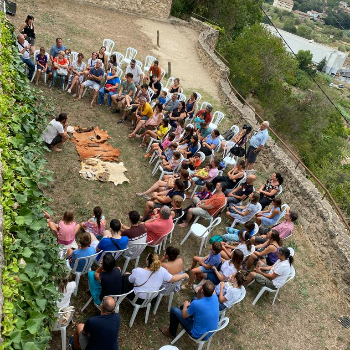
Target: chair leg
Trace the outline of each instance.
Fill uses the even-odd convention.
[[[204,244],[205,238],[201,238],[201,242],[199,252],[199,257],[201,254],[201,252],[203,248]]]
[[[172,344],[173,344],[184,335],[182,334],[185,334],[186,330],[183,329],[174,339],[171,343]]]
[[[80,278],[80,274],[76,274],[76,281],[75,279],[76,284],[76,288],[74,292],[74,296],[76,296],[78,291],[79,284]]]
[[[272,305],[274,305],[275,301],[277,298],[278,292],[279,294],[279,289],[277,289],[276,293],[275,291],[275,296],[273,300]]]
[[[126,269],[129,263],[130,259],[129,257],[124,258],[126,259],[122,270],[122,274],[125,274]]]
[[[162,171],[160,177],[159,176],[159,181],[163,178],[164,174],[164,171]]]
[[[252,304],[253,305],[257,304],[256,303],[260,298],[266,289],[266,287],[262,287],[260,291],[254,300]]]
[[[194,195],[198,186],[199,185],[196,185],[193,190],[192,195],[191,193],[191,197],[192,199]]]
[[[170,312],[172,304],[174,293],[175,292],[172,292],[169,297],[168,310],[168,312]]]
[[[181,242],[180,245],[184,245],[183,244],[191,234],[192,232],[190,229],[188,232]]]
[[[61,333],[61,338],[62,346],[62,350],[66,350],[66,327],[63,327],[60,329]]]
[[[135,268],[139,267],[138,266],[139,261],[140,257],[139,255],[136,259],[135,264]]]
[[[159,294],[157,298],[156,302],[153,312],[154,316],[155,315],[159,306],[160,303],[163,296],[162,294]]]
[[[147,324],[149,316],[151,306],[151,302],[149,302],[146,308],[145,323],[146,324]]]
[[[211,349],[210,348],[211,342],[214,335],[214,333],[209,339],[209,340],[207,344],[207,350]],[[204,343],[203,344],[204,346]]]
[[[82,313],[90,303],[91,303],[93,299],[91,296],[90,298],[86,304],[85,304],[81,310]]]
[[[198,350],[201,350],[203,347],[205,343],[206,342],[200,342],[198,348]],[[208,348],[207,347],[207,349],[208,349]]]
[[[200,217],[198,216],[197,215],[193,223],[194,224],[198,222],[196,221],[198,221]]]
[[[135,305],[134,308],[134,310],[132,316],[130,320],[129,327],[131,328],[133,325],[135,319],[139,310],[139,305]]]

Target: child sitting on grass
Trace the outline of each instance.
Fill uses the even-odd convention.
[[[205,257],[201,257],[197,256],[193,257],[192,265],[189,270],[189,275],[190,277],[188,282],[182,286],[182,289],[190,289],[195,288],[198,286],[193,284],[196,277],[199,282],[204,278],[205,280],[207,272],[212,272],[212,267],[218,267],[221,261],[221,257],[220,253],[222,249],[221,242],[216,241],[212,243],[210,253]],[[197,263],[201,266],[196,267]]]

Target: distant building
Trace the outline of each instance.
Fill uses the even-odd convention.
[[[302,50],[309,50],[313,55],[313,61],[316,65],[321,62],[323,58],[326,58],[325,72],[328,74],[336,74],[344,64],[348,55],[347,53],[341,52],[331,47],[319,44],[305,38],[295,35],[280,29],[278,30],[288,45],[286,48],[290,52],[289,46],[295,54]],[[280,37],[277,32],[275,28],[269,25],[266,25],[266,28],[273,34]]]
[[[298,10],[294,10],[293,12],[298,15],[301,19],[310,19],[310,18],[309,14]]]
[[[273,5],[274,7],[291,12],[293,8],[294,4],[293,0],[274,0]]]
[[[340,1],[339,4],[339,8],[341,8],[346,9],[348,6],[347,2],[343,1]]]

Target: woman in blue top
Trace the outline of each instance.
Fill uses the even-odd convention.
[[[282,205],[281,199],[277,198],[276,198],[272,200],[271,207],[270,209],[262,211],[259,213],[257,215],[256,221],[259,226],[262,224],[262,225],[267,227],[269,226],[273,226],[279,219],[281,215],[281,203]]]
[[[211,133],[211,134],[206,137],[202,142],[202,146],[200,150],[202,152],[207,156],[209,156],[211,155],[213,150],[215,151],[219,145],[220,143],[220,138],[219,140],[220,132],[216,129],[214,129]]]
[[[96,248],[96,252],[103,251],[113,251],[122,250],[126,249],[128,244],[129,238],[126,236],[121,236],[121,223],[118,219],[114,219],[110,222],[110,226],[111,232],[107,230],[104,232],[103,237],[99,243]],[[97,260],[100,258],[101,254],[100,253]]]
[[[112,97],[116,93],[121,81],[120,82],[120,78],[117,75],[117,70],[114,66],[111,68],[111,72],[107,74],[105,86],[100,89],[99,92],[99,98],[98,102],[100,106],[104,104],[104,94],[108,94],[108,99],[107,104],[109,108],[111,105],[111,95]]]
[[[198,150],[198,137],[195,133],[191,138],[186,149],[181,149],[180,151],[186,159],[193,157],[193,156]]]
[[[194,92],[193,92],[190,97],[187,101],[185,106],[186,112],[186,117],[192,119],[195,111],[196,110],[197,102],[197,97],[198,97],[196,93]]]

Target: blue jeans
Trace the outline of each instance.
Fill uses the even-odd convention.
[[[177,307],[173,307],[171,310],[170,315],[170,321],[169,332],[175,337],[177,333],[177,329],[179,324],[179,322],[186,331],[188,333],[191,335],[191,333],[193,326],[194,321],[191,317],[185,318],[182,317],[182,311],[181,309]]]
[[[56,70],[53,69],[52,72],[53,74],[51,87],[54,87],[56,82],[57,76],[60,80],[60,89],[63,89],[63,86],[66,76],[62,75],[58,75]]]
[[[98,103],[101,105],[104,104],[104,94],[107,93],[108,93],[108,97],[107,104],[109,106],[111,106],[111,97],[116,94],[116,92],[110,91],[105,91],[105,87],[102,87],[99,91]]]
[[[33,76],[35,69],[35,65],[31,59],[30,58],[26,59],[25,60],[22,56],[20,57],[23,62],[27,65],[29,71],[28,75],[28,79],[31,80]]]

